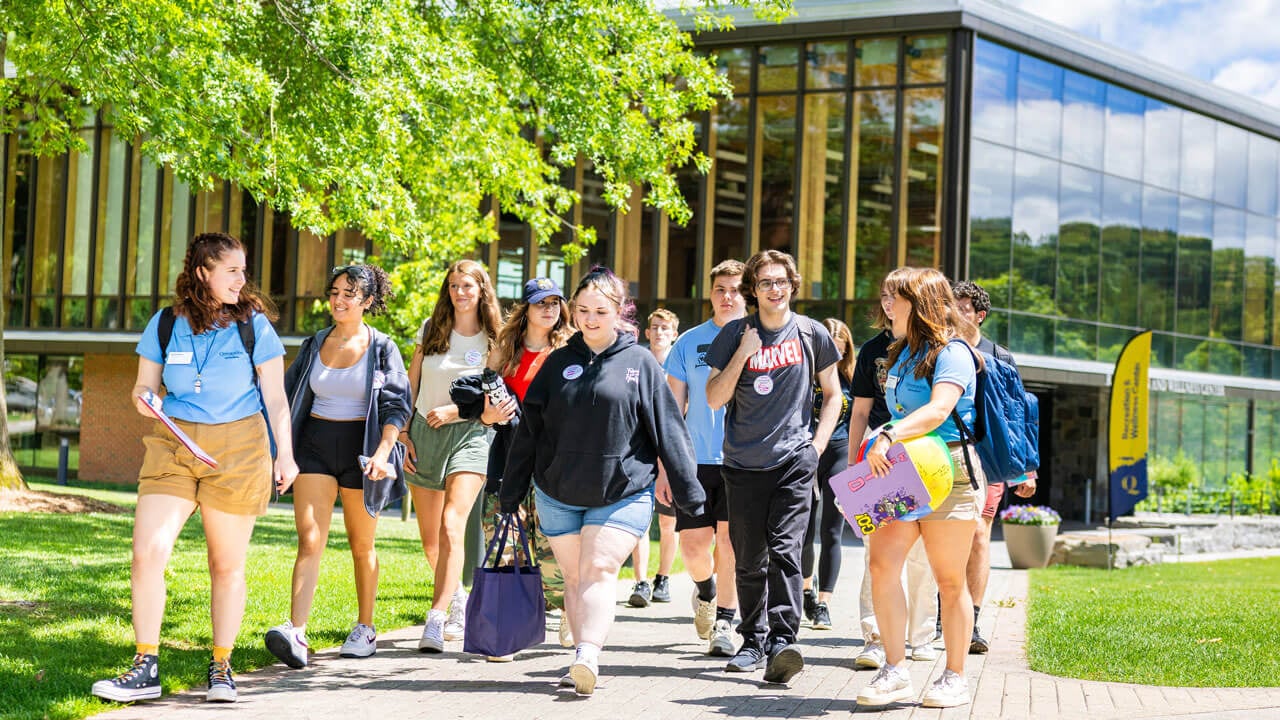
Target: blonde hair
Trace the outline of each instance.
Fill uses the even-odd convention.
[[[827,318],[822,322],[831,335],[836,346],[842,355],[841,359],[838,363],[837,369],[841,376],[848,382],[852,381],[856,360],[856,352],[850,329],[843,321],[835,318]]]
[[[678,331],[679,325],[679,319],[674,312],[664,308],[660,308],[651,312],[647,318],[646,327],[652,324],[655,319],[659,319],[667,322],[671,324],[674,331]]]

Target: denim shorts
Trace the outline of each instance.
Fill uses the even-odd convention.
[[[565,504],[547,495],[534,484],[535,502],[540,531],[549,538],[564,535],[579,534],[584,526],[593,525],[617,528],[638,538],[647,534],[654,510],[654,493],[652,487],[639,491],[609,505],[600,507],[588,507]]]

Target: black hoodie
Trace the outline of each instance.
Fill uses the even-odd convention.
[[[676,505],[689,515],[702,514],[706,495],[696,476],[696,465],[690,436],[661,368],[648,350],[637,345],[634,335],[619,333],[615,343],[596,356],[588,349],[579,331],[564,346],[551,353],[529,387],[523,406],[524,416],[512,443],[499,495],[503,512],[513,512],[528,492],[530,480],[551,497],[565,504],[587,507],[603,507],[651,487],[657,478],[659,457],[666,471]]]

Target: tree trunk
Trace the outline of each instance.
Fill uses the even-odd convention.
[[[27,485],[13,457],[10,442],[7,414],[7,399],[4,392],[0,390],[0,490],[27,489]],[[0,279],[0,374],[5,366],[3,329],[5,324],[7,297],[7,273],[0,273],[6,276]],[[3,72],[7,46],[7,32],[0,32],[0,72]],[[6,164],[0,161],[0,205],[7,196],[6,180],[8,175],[2,171]],[[0,160],[6,160],[8,139],[8,135],[0,135]],[[3,219],[5,214],[0,211],[0,238],[4,235]]]

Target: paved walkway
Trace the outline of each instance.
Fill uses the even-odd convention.
[[[877,713],[887,720],[973,718],[1099,719],[1280,718],[1280,689],[1182,689],[1063,679],[1028,670],[1024,654],[1026,573],[1009,569],[1002,543],[993,547],[994,570],[980,626],[993,645],[989,656],[970,656],[966,669],[974,702],[968,706],[940,711],[906,703],[879,710],[857,709],[854,698],[873,673],[851,669],[861,647],[856,618],[856,591],[863,565],[861,545],[847,544],[833,611],[835,630],[801,632],[807,666],[788,688],[764,684],[760,672],[744,676],[723,673],[724,659],[704,656],[705,643],[694,634],[688,600],[693,587],[686,575],[673,578],[673,602],[636,610],[620,603],[610,643],[602,656],[602,678],[594,697],[580,698],[556,685],[573,655],[556,644],[556,620],[549,620],[548,642],[518,655],[514,663],[493,663],[461,653],[461,643],[449,643],[443,655],[421,655],[416,649],[421,625],[382,635],[377,656],[363,660],[340,659],[334,647],[319,653],[306,670],[292,671],[280,665],[237,678],[241,700],[235,708],[203,704],[203,689],[99,715],[110,720],[231,717],[241,720],[320,720],[477,718],[651,720],[738,717],[840,717],[852,712]],[[909,666],[919,696],[944,668],[942,660]]]

